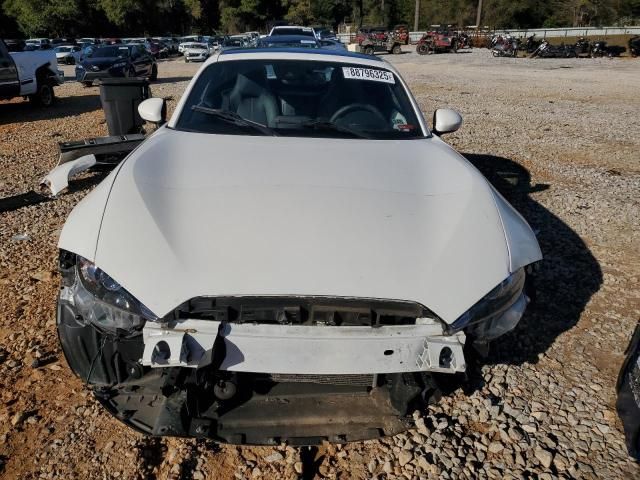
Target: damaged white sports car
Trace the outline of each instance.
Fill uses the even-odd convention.
[[[130,426],[149,434],[205,437],[238,444],[346,442],[396,433],[408,427],[410,413],[434,392],[434,374],[465,372],[465,344],[488,342],[516,326],[526,306],[527,268],[542,258],[533,230],[472,165],[440,139],[440,135],[458,129],[462,118],[452,110],[437,110],[431,131],[398,71],[382,60],[341,50],[228,50],[208,60],[190,84],[168,124],[163,122],[163,100],[149,99],[139,106],[144,119],[163,124],[72,211],[59,240],[62,283],[58,311],[58,331],[70,367],[91,386],[104,407]]]

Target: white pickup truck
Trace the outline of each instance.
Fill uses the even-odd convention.
[[[54,50],[43,50],[20,52],[9,52],[4,42],[0,39],[0,100],[13,98],[20,96],[27,97],[34,103],[46,107],[51,106],[55,100],[54,87],[64,82],[64,73],[58,70],[56,56]]]

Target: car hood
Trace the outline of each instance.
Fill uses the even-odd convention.
[[[190,298],[199,296],[270,295],[333,296],[407,300],[421,303],[450,324],[510,274],[513,269],[540,258],[539,247],[528,225],[491,187],[476,169],[437,137],[416,140],[386,141],[213,135],[183,132],[162,128],[133,152],[121,167],[111,187],[97,241],[94,262],[160,317]],[[509,237],[528,245],[515,266],[509,250]],[[506,217],[516,231],[506,235],[503,226]]]

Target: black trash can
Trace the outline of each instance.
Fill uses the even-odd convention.
[[[138,105],[144,100],[150,97],[149,83],[146,79],[138,78],[109,78],[100,81],[100,97],[110,135],[113,136],[140,133],[144,122],[138,112]]]

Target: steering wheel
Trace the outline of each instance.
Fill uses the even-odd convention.
[[[332,123],[338,123],[339,119],[355,112],[366,112],[370,114],[375,117],[376,121],[382,125],[386,125],[387,121],[379,109],[371,105],[367,104],[357,103],[347,105],[339,109],[331,116],[330,121]]]

